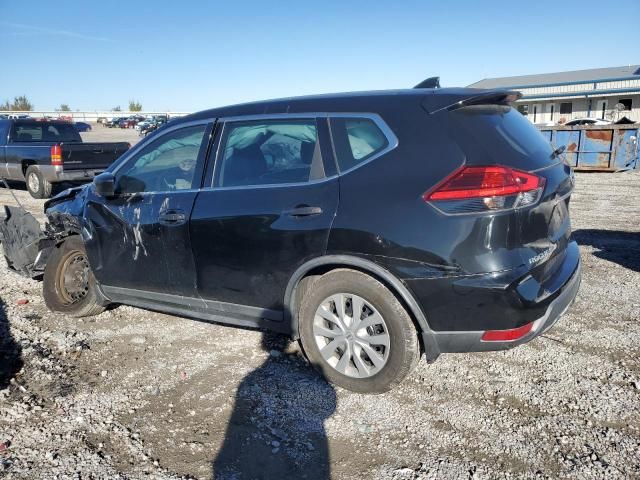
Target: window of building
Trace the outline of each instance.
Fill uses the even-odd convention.
[[[517,109],[522,115],[527,116],[529,107],[528,105],[518,105]]]
[[[536,104],[534,105],[533,106],[533,122],[534,124],[538,122],[538,118],[539,114],[541,111],[541,105]]]
[[[337,159],[338,165],[341,172],[348,170],[368,160],[389,146],[389,141],[374,120],[367,118],[347,118],[337,117],[331,119],[331,127]]]
[[[617,102],[625,106],[625,109],[623,110],[630,111],[632,110],[632,99],[630,98],[624,98],[626,99],[621,99]]]
[[[555,108],[555,104],[551,104],[550,107],[550,121],[552,121],[554,120]]]
[[[217,184],[223,187],[265,185],[306,182],[325,177],[317,136],[316,120],[297,120],[293,119],[284,121],[278,120],[271,121],[267,120],[257,121],[235,122],[227,124],[222,142],[223,148],[222,163]]]
[[[572,113],[572,102],[563,102],[561,103],[560,104],[560,114],[563,115],[571,115]]]

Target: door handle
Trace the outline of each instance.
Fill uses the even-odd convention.
[[[318,215],[322,213],[322,208],[318,207],[314,207],[303,205],[304,206],[299,206],[287,211],[286,210],[286,214],[292,217],[304,217],[309,216]]]
[[[186,223],[186,216],[183,211],[175,210],[170,210],[160,213],[159,218],[159,223],[166,225],[180,225]]]

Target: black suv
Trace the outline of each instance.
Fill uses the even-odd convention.
[[[534,127],[510,105],[520,94],[502,90],[420,89],[341,94],[266,101],[203,111],[174,121],[127,152],[88,187],[68,190],[45,204],[50,226],[33,269],[44,268],[44,298],[50,309],[78,316],[97,314],[109,303],[120,303],[239,326],[272,329],[299,338],[306,356],[331,382],[358,392],[387,391],[409,374],[423,353],[432,362],[441,353],[506,349],[527,342],[550,328],[571,304],[580,284],[580,259],[576,243],[570,240],[569,199],[574,182],[570,167]]]

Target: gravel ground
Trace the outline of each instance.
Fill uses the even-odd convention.
[[[640,195],[640,173],[618,174],[577,174],[577,189],[572,200],[572,220],[584,263],[583,284],[575,305],[551,331],[527,345],[506,352],[446,355],[430,366],[423,362],[398,389],[380,396],[359,395],[326,385],[304,362],[295,345],[278,336],[193,321],[129,307],[118,307],[83,322],[47,311],[41,297],[41,284],[18,276],[0,266],[0,477],[13,478],[379,478],[403,480],[446,478],[640,478],[640,232],[637,199]],[[16,194],[35,212],[43,205],[20,190]],[[0,188],[0,204],[12,202],[6,190]]]

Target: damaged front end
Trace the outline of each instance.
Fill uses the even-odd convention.
[[[31,278],[41,277],[52,249],[67,236],[80,233],[80,221],[82,210],[84,186],[66,190],[45,203],[44,208],[48,220],[43,229],[35,217],[24,208],[16,198],[17,206],[3,206],[4,217],[0,217],[0,240],[8,267],[21,275]]]

